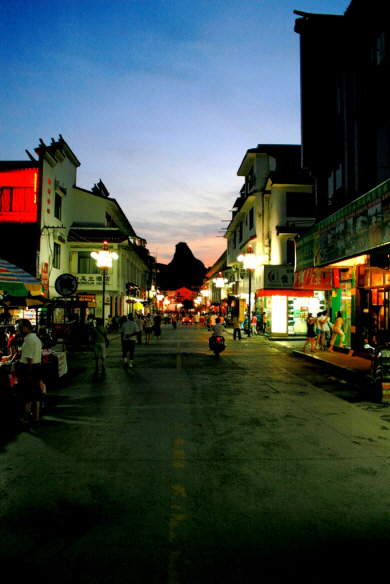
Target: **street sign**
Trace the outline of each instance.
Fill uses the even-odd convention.
[[[55,284],[55,289],[58,294],[65,297],[72,296],[76,291],[78,286],[77,279],[71,274],[62,274],[56,279]]]

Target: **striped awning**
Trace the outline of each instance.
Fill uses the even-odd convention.
[[[41,282],[20,268],[0,258],[0,292],[7,292],[10,296],[24,297],[30,293],[33,296],[41,295],[42,291],[42,286]]]

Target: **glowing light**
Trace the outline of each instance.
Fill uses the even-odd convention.
[[[103,241],[103,249],[98,252],[91,252],[91,257],[97,260],[97,267],[104,269],[108,269],[112,267],[112,261],[120,258],[116,252],[109,252],[108,247],[107,241]]]

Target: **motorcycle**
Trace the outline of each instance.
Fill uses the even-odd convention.
[[[225,342],[225,340],[223,336],[211,336],[209,340],[209,344],[210,350],[212,350],[217,358],[218,358],[220,353],[224,351],[226,347]]]
[[[390,347],[386,345],[382,345],[375,348],[365,343],[364,348],[371,351],[371,362],[372,380],[371,384],[375,392],[381,393],[381,403],[390,403]]]

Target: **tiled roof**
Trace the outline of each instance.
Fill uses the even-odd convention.
[[[121,243],[128,240],[128,236],[119,229],[114,228],[80,227],[70,228],[68,236],[68,242],[101,242],[105,241],[113,243]]]

